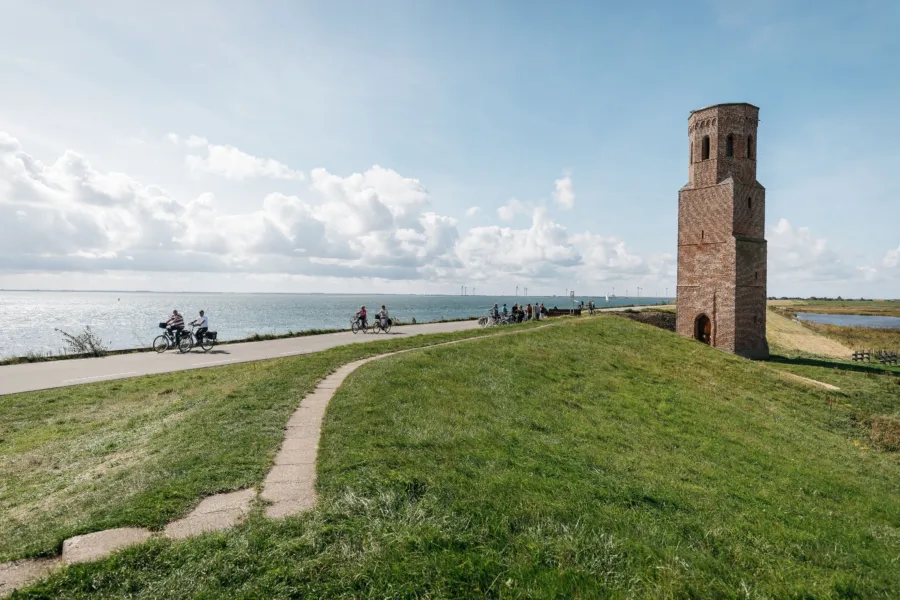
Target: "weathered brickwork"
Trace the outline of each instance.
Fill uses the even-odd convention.
[[[683,336],[698,337],[698,319],[704,314],[711,322],[710,345],[748,357],[761,358],[769,355],[765,334],[766,306],[767,249],[764,237],[765,217],[765,190],[756,180],[756,150],[758,107],[743,103],[718,105],[692,112],[689,118],[689,183],[679,191],[677,317],[676,330]]]

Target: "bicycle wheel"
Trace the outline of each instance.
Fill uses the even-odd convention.
[[[214,347],[215,341],[208,337],[204,336],[200,342],[200,346],[204,352],[208,352]]]
[[[193,336],[185,334],[181,337],[178,348],[179,352],[184,353],[189,352],[193,347],[194,343]]]
[[[360,329],[360,325],[358,321],[355,321],[351,322],[351,330],[354,334],[358,333]]]
[[[386,334],[390,332],[392,325],[391,321],[389,320],[384,327],[383,330]]]
[[[152,346],[153,350],[158,353],[162,353],[166,351],[169,347],[169,343],[168,338],[164,335],[158,335],[153,341]]]

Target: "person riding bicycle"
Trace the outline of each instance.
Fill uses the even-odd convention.
[[[184,320],[182,315],[177,310],[173,310],[172,316],[166,321],[166,329],[175,333],[176,346],[180,344],[181,334],[184,329]]]
[[[197,325],[198,327],[197,331],[195,332],[197,343],[200,343],[208,330],[208,320],[203,310],[199,311],[199,317],[190,323],[191,326]]]
[[[504,303],[502,309],[502,314],[504,317],[508,316],[508,310],[507,305],[508,304]]]
[[[492,308],[491,311],[491,315],[492,315],[494,319],[499,319],[499,308],[497,303],[495,303]]]
[[[378,318],[380,319],[381,325],[383,329],[386,327],[389,319],[389,315],[385,305],[381,305],[381,310],[378,314]]]
[[[360,323],[364,330],[367,326],[367,312],[364,304],[360,309],[355,315],[355,317]]]

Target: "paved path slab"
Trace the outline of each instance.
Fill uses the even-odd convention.
[[[6,597],[16,589],[37,581],[48,575],[60,566],[60,558],[52,558],[50,559],[33,559],[16,561],[0,564],[0,598]]]
[[[74,537],[67,540],[63,543],[62,562],[66,564],[73,564],[101,559],[120,549],[137,544],[142,543],[151,537],[151,532],[141,528],[117,528]]]
[[[174,539],[183,539],[209,532],[228,529],[238,524],[249,512],[256,495],[255,490],[249,489],[228,493],[215,495],[205,499],[186,517],[170,523],[164,529],[164,534],[168,537]]]

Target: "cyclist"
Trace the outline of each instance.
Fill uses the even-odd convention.
[[[367,326],[367,312],[364,304],[360,309],[355,315],[355,317],[360,323],[364,330]]]
[[[385,328],[387,325],[389,317],[388,311],[384,305],[382,305],[381,310],[378,315],[381,322],[382,328]]]
[[[491,309],[491,313],[494,319],[499,319],[499,314],[500,314],[499,310],[498,305],[496,302]]]
[[[190,323],[191,326],[197,325],[198,327],[196,334],[197,343],[200,343],[208,330],[208,320],[203,310],[199,310],[199,317]]]
[[[184,320],[182,315],[177,310],[173,310],[172,316],[166,321],[167,329],[175,333],[176,347],[180,344],[181,333],[184,331]]]
[[[508,316],[508,310],[507,305],[508,304],[504,303],[502,309],[502,314],[504,317]]]

